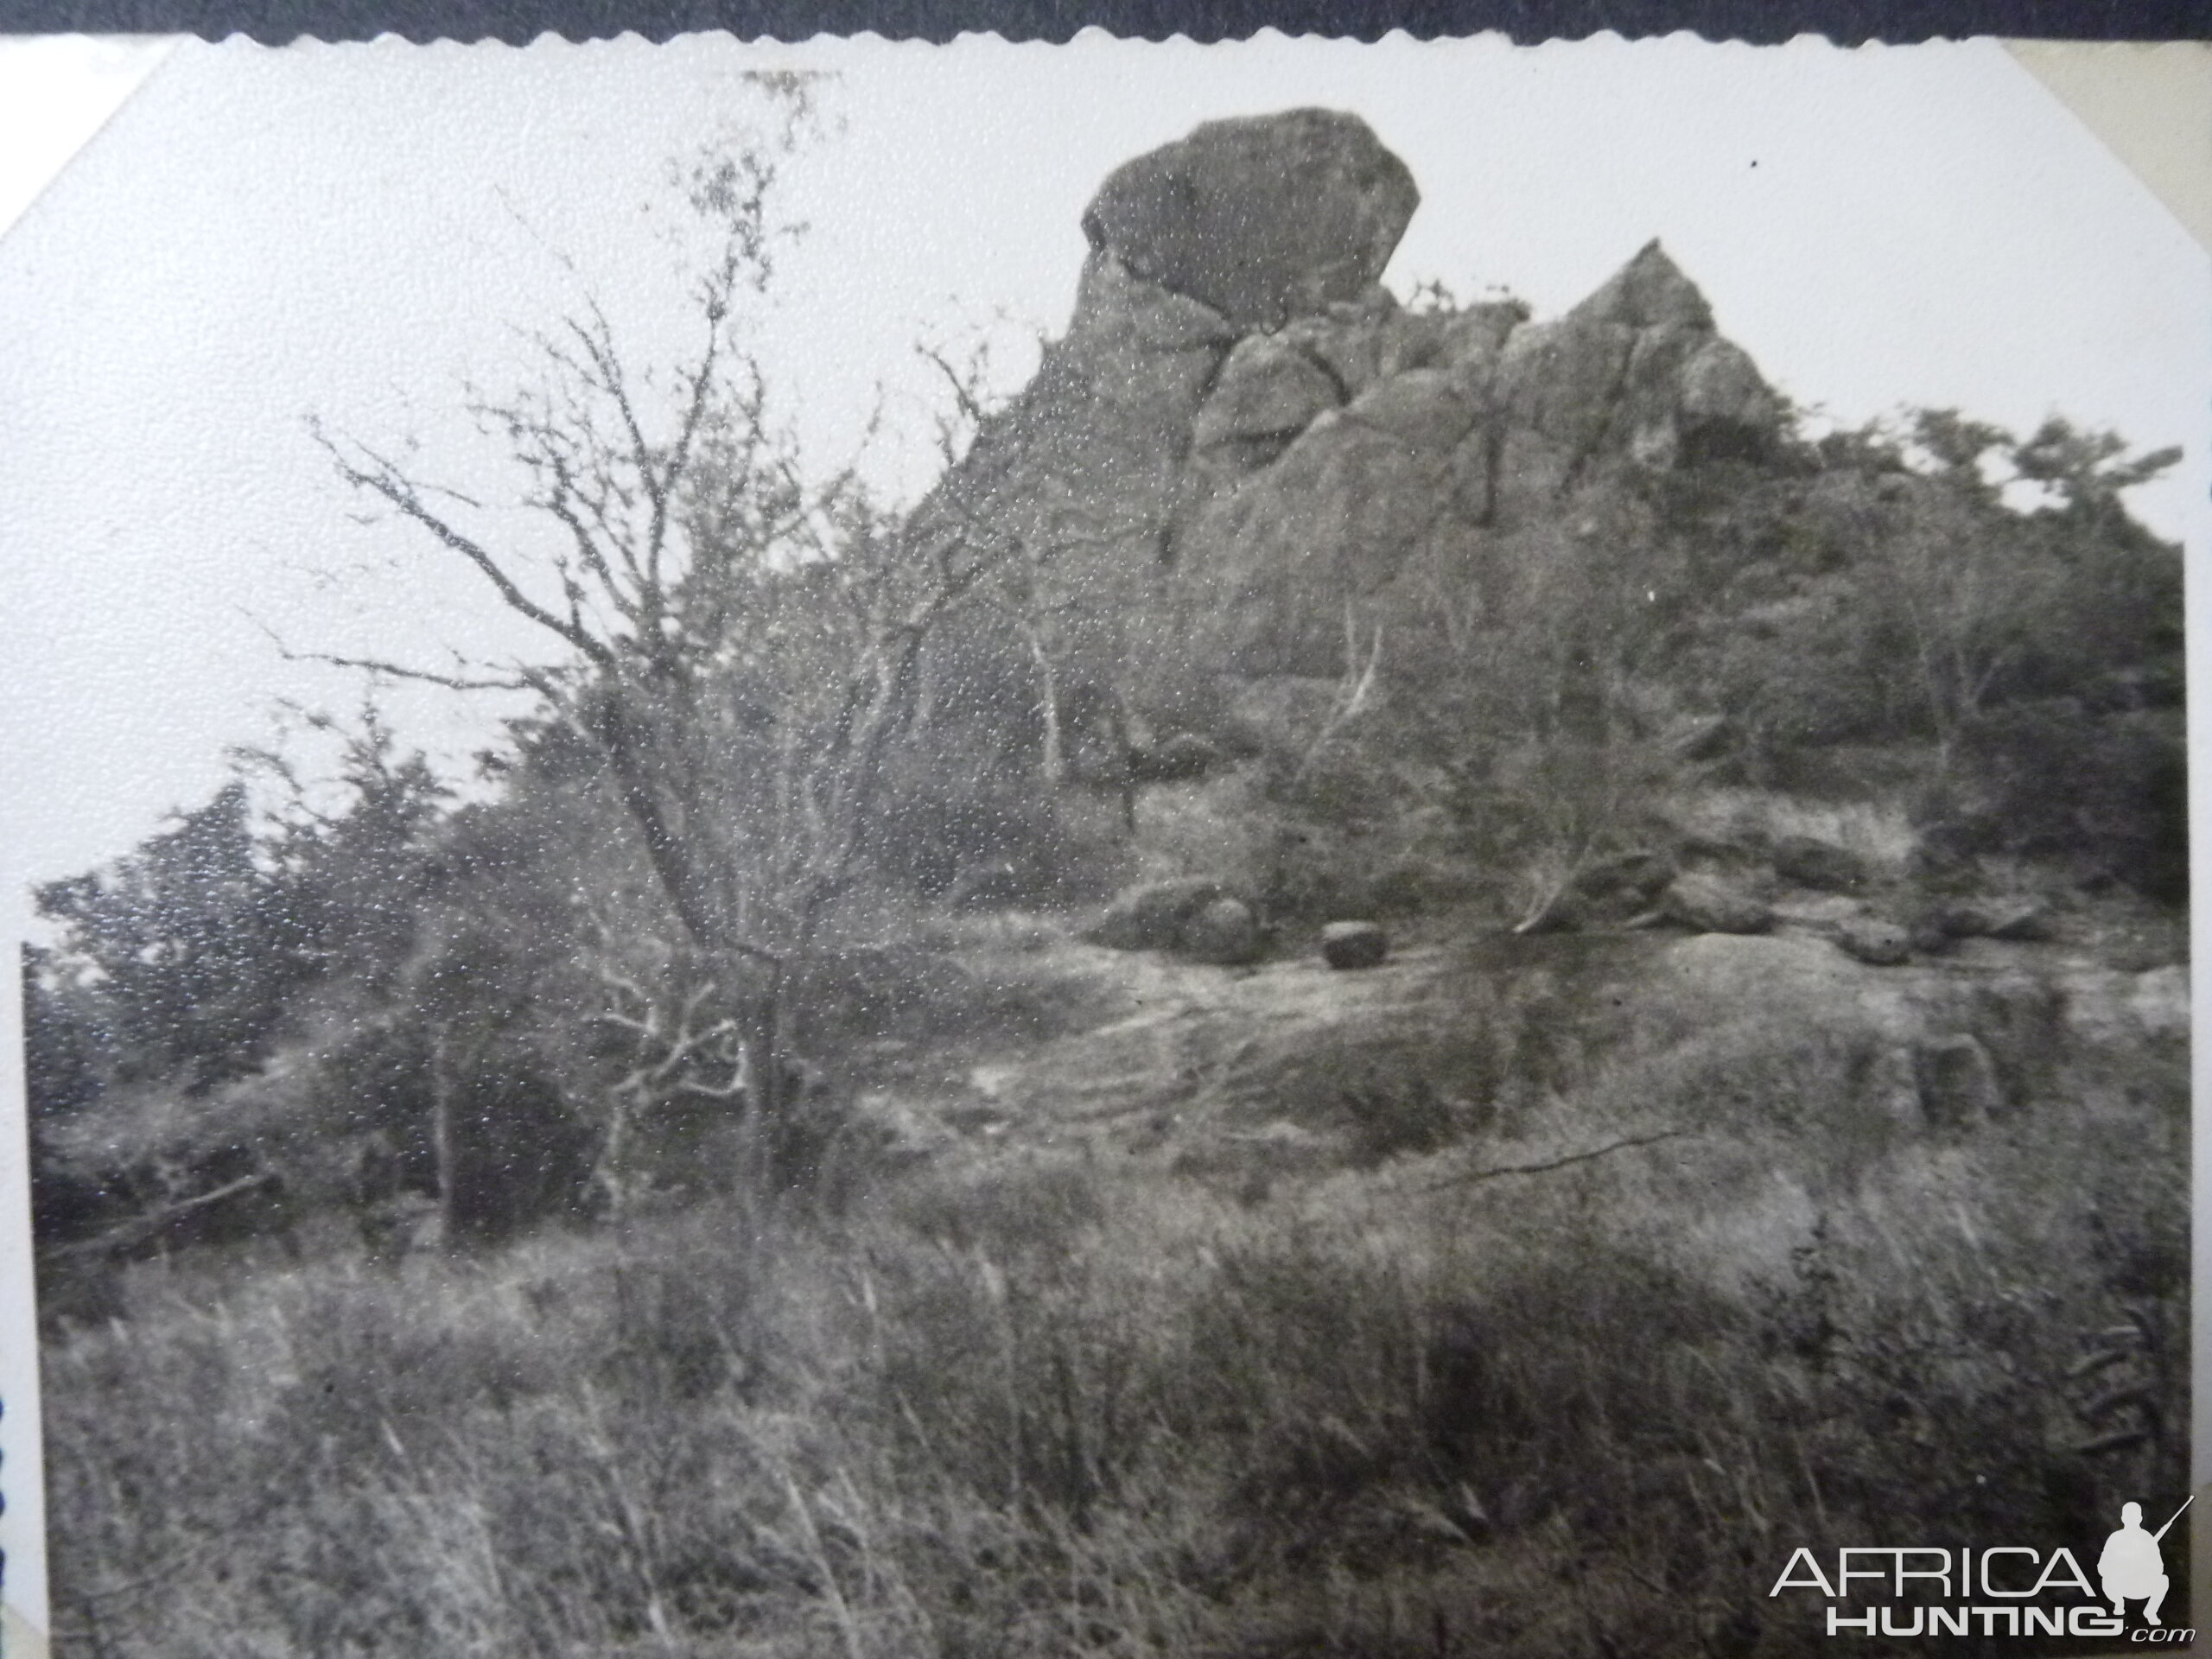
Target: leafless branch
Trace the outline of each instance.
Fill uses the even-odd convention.
[[[1359,645],[1356,615],[1349,602],[1345,610],[1346,671],[1334,707],[1285,785],[1286,791],[1295,791],[1319,755],[1369,705],[1376,679],[1383,639],[1382,626],[1376,625],[1363,670],[1359,665]]]
[[[544,690],[542,672],[518,668],[505,675],[488,677],[456,671],[443,671],[423,669],[381,658],[353,657],[338,653],[299,650],[290,646],[273,627],[248,610],[240,612],[270,641],[283,661],[312,663],[366,672],[372,675],[435,684],[455,691]],[[300,711],[310,725],[328,725],[327,718]]]
[[[1502,1166],[1459,1173],[1427,1185],[1418,1190],[1424,1192],[1436,1192],[1509,1176],[1549,1173],[1618,1152],[1691,1135],[1692,1130],[1670,1129],[1643,1135],[1628,1137],[1550,1160],[1524,1164]]]
[[[613,654],[604,642],[549,612],[525,594],[490,552],[429,506],[425,491],[389,459],[355,440],[349,448],[330,437],[318,422],[310,423],[311,436],[328,454],[340,474],[348,483],[380,497],[403,514],[421,524],[443,544],[460,554],[484,575],[511,609],[558,637],[601,667],[613,666]]]
[[[540,689],[537,680],[523,672],[495,677],[470,677],[416,668],[378,658],[355,658],[336,653],[285,651],[286,660],[318,663],[331,666],[365,671],[374,675],[433,684],[452,690],[471,692],[499,690],[524,691]]]

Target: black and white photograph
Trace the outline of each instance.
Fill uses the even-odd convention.
[[[2184,574],[2212,532],[2212,254],[2163,175],[2069,106],[2131,65],[2151,101],[2189,50],[1649,40],[1121,41],[1093,29],[1065,44],[923,41],[44,42],[56,69],[111,89],[39,177],[0,165],[0,918],[22,964],[0,1101],[0,1260],[28,1241],[36,1292],[0,1282],[7,1652],[90,1659],[1761,1659],[1829,1652],[2080,1656],[2192,1648],[2190,878]]]

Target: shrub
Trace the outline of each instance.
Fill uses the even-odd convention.
[[[2000,707],[1961,729],[1945,772],[1916,805],[1923,836],[1939,853],[1961,857],[1988,853],[2060,858],[2120,879],[2164,902],[2182,903],[2188,894],[2186,742],[2181,721],[2175,711],[2154,710],[2098,716],[2071,698]]]

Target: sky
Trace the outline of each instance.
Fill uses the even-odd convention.
[[[1424,200],[1385,279],[1402,294],[1433,277],[1465,296],[1503,286],[1550,316],[1574,303],[1655,235],[1708,294],[1719,321],[1789,397],[1852,423],[1904,405],[1948,405],[2021,429],[2055,410],[2151,447],[2186,443],[2191,474],[2138,493],[2138,511],[2178,536],[2202,499],[2212,271],[2204,252],[2061,106],[1992,42],[1842,51],[1813,40],[1764,52],[1681,38],[1517,49],[1501,42],[1122,44],[1095,35],[1070,47],[861,42],[753,50],[721,39],[500,47],[177,45],[0,241],[0,657],[16,665],[0,733],[0,899],[118,854],[220,784],[230,746],[272,741],[278,699],[340,711],[359,702],[359,677],[285,659],[282,646],[438,663],[452,650],[496,657],[536,647],[472,573],[402,524],[366,522],[307,435],[308,417],[409,454],[427,474],[479,491],[501,480],[497,454],[458,413],[467,384],[498,391],[529,372],[528,337],[596,292],[642,359],[679,348],[683,313],[670,166],[746,117],[745,70],[772,62],[826,70],[819,133],[792,172],[790,206],[807,223],[759,340],[791,413],[825,465],[849,456],[877,397],[911,443],[876,452],[882,476],[915,487],[931,398],[913,344],[992,336],[1009,387],[1033,365],[1036,334],[1065,327],[1082,257],[1081,209],[1111,167],[1212,117],[1316,103],[1357,111],[1412,168]],[[495,708],[422,689],[391,697],[402,732],[454,764],[494,734]]]

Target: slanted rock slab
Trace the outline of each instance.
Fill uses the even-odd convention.
[[[1688,717],[1669,730],[1662,740],[1663,750],[1672,759],[1693,764],[1709,762],[1721,759],[1737,741],[1739,735],[1735,722],[1724,714]]]
[[[1694,872],[1676,877],[1660,898],[1659,909],[1666,918],[1702,932],[1746,934],[1764,932],[1773,924],[1773,909],[1764,901],[1719,875]]]
[[[2046,941],[2053,936],[2049,909],[2035,900],[1985,900],[1933,904],[1923,909],[1913,924],[1914,947],[1933,954],[1945,950],[1958,940],[1972,938],[1987,938],[2010,942]]]
[[[1797,835],[1778,837],[1772,846],[1771,861],[1776,873],[1785,880],[1802,886],[1832,892],[1850,892],[1866,885],[1872,874],[1866,860],[1852,850],[1814,836]]]
[[[1632,850],[1598,861],[1583,869],[1572,883],[1578,894],[1594,900],[1625,896],[1641,906],[1667,887],[1677,874],[1676,865],[1666,853],[1649,850]]]
[[[1196,733],[1179,733],[1150,747],[1133,749],[1128,760],[1131,780],[1141,783],[1181,781],[1201,777],[1224,765],[1228,758],[1220,745]]]
[[[2049,911],[2037,901],[1998,901],[1952,906],[1942,917],[1946,926],[1955,938],[1979,937],[2003,941],[2026,942],[2047,940],[2052,936]]]
[[[1082,936],[1086,941],[1116,950],[1173,950],[1181,947],[1185,927],[1208,907],[1223,899],[1234,898],[1225,883],[1213,877],[1192,876],[1146,884],[1126,890],[1113,901],[1104,916]]]
[[[1204,451],[1237,442],[1274,445],[1277,450],[1306,428],[1318,415],[1342,402],[1339,388],[1328,372],[1293,345],[1273,334],[1248,335],[1230,353],[1216,385],[1198,415],[1193,433],[1193,447]]]
[[[1345,920],[1327,924],[1321,931],[1321,952],[1330,968],[1344,971],[1377,966],[1387,957],[1389,948],[1387,934],[1379,925],[1366,920]]]

